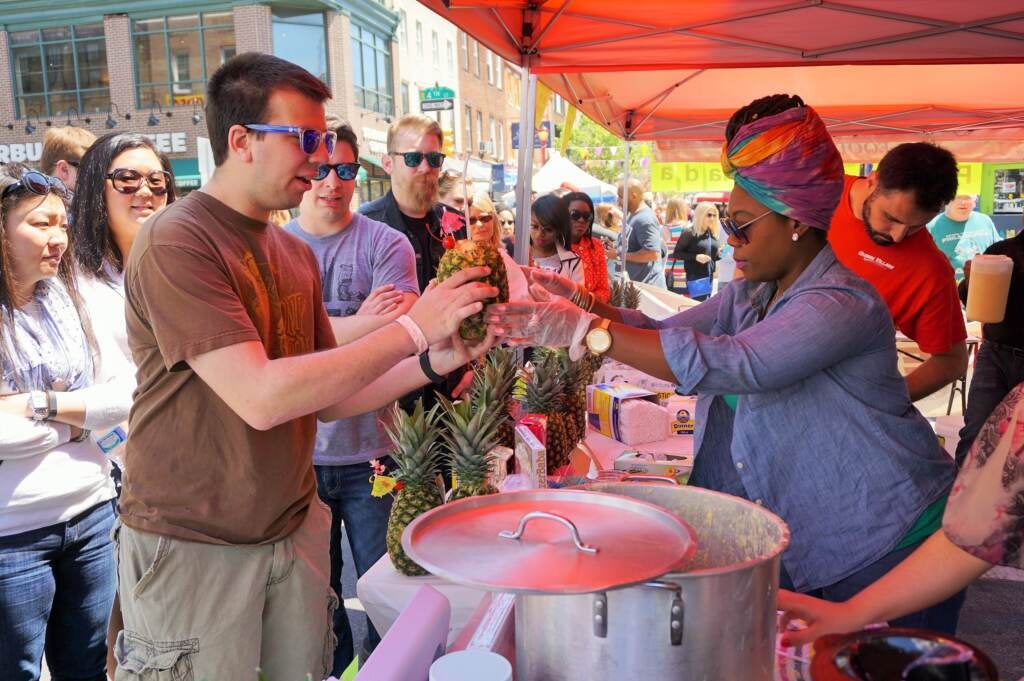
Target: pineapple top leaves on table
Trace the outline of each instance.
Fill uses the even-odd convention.
[[[633,309],[638,309],[640,304],[640,291],[633,283],[622,278],[618,278],[612,281],[611,286],[610,305],[614,307]]]
[[[493,455],[491,451],[498,443],[498,428],[506,417],[503,404],[490,402],[482,395],[455,404],[438,394],[438,399],[443,412],[442,421],[445,427],[440,436],[444,441],[457,485],[452,492],[451,500],[497,493],[496,489],[488,478]]]
[[[506,269],[500,254],[494,247],[488,244],[480,244],[468,239],[458,241],[454,247],[446,251],[439,263],[437,273],[438,282],[444,281],[457,272],[471,267],[486,266],[490,268],[490,274],[480,280],[498,289],[499,293],[497,298],[484,300],[484,307],[490,304],[509,302],[509,289]],[[459,327],[460,336],[465,340],[471,342],[481,342],[486,336],[486,325],[483,310],[463,320]]]

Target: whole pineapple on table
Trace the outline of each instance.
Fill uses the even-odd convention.
[[[633,309],[638,309],[640,302],[640,291],[632,282],[622,278],[617,278],[611,282],[610,291],[610,305],[614,307]]]
[[[569,452],[586,436],[586,387],[593,375],[589,355],[578,361],[571,361],[566,349],[544,348],[534,348],[534,362],[540,364],[550,362],[553,366],[552,370],[559,374],[562,387],[562,406],[567,439],[572,445]]]
[[[440,434],[445,444],[455,483],[451,496],[452,501],[469,497],[494,494],[498,491],[490,481],[489,476],[493,455],[489,454],[497,444],[498,427],[504,416],[504,404],[488,402],[484,394],[454,404],[438,394],[444,428]]]
[[[487,354],[483,364],[476,369],[470,393],[475,397],[484,396],[489,405],[501,412],[496,439],[498,445],[514,448],[514,429],[513,412],[514,400],[513,391],[518,373],[515,351],[500,347],[494,347]]]
[[[404,575],[412,576],[426,575],[426,571],[406,555],[401,544],[402,535],[406,527],[421,514],[443,504],[444,500],[436,480],[441,454],[439,443],[439,414],[436,406],[425,412],[422,400],[417,400],[411,413],[406,413],[396,405],[393,409],[391,423],[386,425],[385,429],[394,446],[391,455],[397,467],[396,478],[402,485],[392,506],[387,527],[386,542],[389,556],[396,570]]]
[[[542,352],[540,358],[535,357],[533,371],[525,383],[523,398],[523,408],[526,413],[544,414],[547,418],[546,448],[547,458],[547,470],[551,472],[569,463],[574,445],[567,421],[568,416],[565,412],[565,378],[560,361],[556,356]]]
[[[439,263],[437,271],[437,281],[442,282],[457,272],[470,267],[486,266],[490,268],[490,274],[480,280],[499,289],[498,297],[484,301],[485,309],[488,304],[509,302],[509,294],[507,273],[502,259],[498,251],[490,244],[480,244],[468,239],[458,241],[454,247],[446,251]],[[483,310],[465,319],[460,325],[459,331],[462,338],[470,342],[478,342],[486,338],[486,327]]]

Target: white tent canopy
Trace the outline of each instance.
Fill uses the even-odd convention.
[[[549,192],[559,188],[564,182],[571,185],[593,197],[599,197],[603,196],[612,198],[616,197],[616,188],[587,173],[564,157],[557,151],[551,149],[549,159],[541,169],[533,176],[532,185],[533,190],[541,194]]]

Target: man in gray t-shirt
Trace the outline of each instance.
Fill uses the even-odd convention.
[[[314,181],[302,199],[299,218],[288,223],[284,229],[309,245],[317,259],[323,284],[323,301],[339,346],[391,322],[409,309],[419,293],[414,252],[407,238],[387,225],[351,211],[358,157],[357,139],[349,126],[329,117],[327,126],[339,136],[324,177]],[[331,585],[341,598],[341,524],[345,526],[358,576],[362,576],[386,551],[386,531],[392,497],[373,498],[370,493],[371,459],[383,459],[390,475],[394,467],[387,457],[390,444],[375,412],[318,425],[313,459],[319,496],[331,510]],[[343,605],[338,606],[333,625],[338,640],[332,673],[339,678],[354,656],[354,647],[350,625]],[[365,658],[380,639],[370,622],[360,655]]]
[[[628,210],[629,214],[622,238],[627,238],[625,261],[630,280],[651,284],[663,288],[667,288],[662,257],[663,241],[663,230],[654,213],[643,201],[643,186],[637,179],[629,179]],[[619,199],[621,204],[623,196],[623,185],[619,184]]]

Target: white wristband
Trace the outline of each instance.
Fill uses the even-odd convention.
[[[407,315],[402,315],[395,320],[406,330],[416,346],[416,354],[422,353],[428,350],[429,344],[419,325]]]

